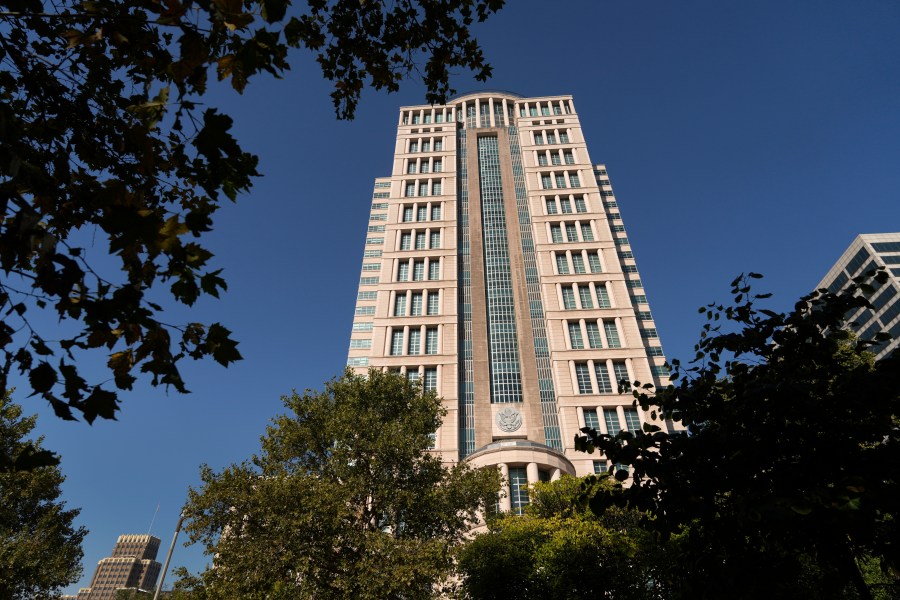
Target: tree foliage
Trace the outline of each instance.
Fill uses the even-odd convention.
[[[61,588],[77,581],[81,573],[82,541],[87,532],[83,527],[74,527],[74,520],[80,512],[76,509],[66,509],[64,502],[58,500],[64,478],[58,466],[39,466],[32,461],[35,454],[43,452],[40,439],[28,440],[36,422],[36,417],[22,417],[22,407],[12,403],[9,392],[0,398],[0,456],[7,460],[0,468],[0,598],[15,600],[47,597]]]
[[[502,7],[503,0],[396,0],[390,3],[353,0],[308,0],[294,4],[286,0],[135,0],[62,0],[0,0],[0,270],[0,389],[15,370],[25,376],[33,391],[51,403],[59,417],[114,418],[119,390],[131,389],[138,373],[147,373],[152,383],[187,391],[177,364],[184,359],[210,358],[226,366],[241,357],[228,329],[219,324],[168,324],[161,317],[163,299],[191,306],[203,295],[217,297],[227,284],[200,242],[221,202],[249,189],[257,171],[257,158],[243,150],[231,133],[232,119],[204,102],[212,73],[239,92],[260,72],[279,76],[290,67],[289,51],[299,47],[314,53],[325,78],[335,83],[332,98],[338,117],[351,119],[365,85],[394,92],[407,75],[420,75],[427,87],[426,101],[437,102],[453,91],[448,84],[450,69],[465,66],[483,81],[491,72],[469,27]],[[86,381],[78,369],[79,356],[106,352],[112,385]],[[40,327],[49,316],[69,323],[68,328]]]
[[[215,567],[202,574],[206,592],[212,597],[355,599],[431,598],[437,585],[444,581],[452,566],[452,548],[478,519],[481,511],[495,501],[500,479],[495,469],[475,470],[463,464],[448,469],[427,449],[444,413],[439,399],[400,376],[372,370],[366,378],[349,373],[327,384],[325,391],[285,397],[283,401],[292,414],[277,417],[262,439],[262,454],[217,473],[205,466],[202,470],[203,487],[189,492],[187,529],[193,542],[203,542],[207,553],[215,556]]]
[[[701,309],[708,319],[696,348],[696,358],[687,369],[674,360],[673,385],[652,395],[645,388],[635,392],[636,402],[653,414],[684,423],[686,433],[667,433],[648,423],[642,432],[602,435],[590,429],[575,444],[583,450],[600,449],[612,461],[633,466],[631,486],[618,496],[595,495],[591,501],[598,510],[611,503],[632,506],[651,514],[653,526],[667,535],[691,525],[687,551],[695,557],[694,597],[756,598],[769,595],[816,598],[871,597],[871,593],[857,564],[872,558],[896,582],[900,558],[898,466],[900,462],[900,359],[898,355],[875,362],[869,348],[885,339],[859,340],[844,328],[845,318],[870,305],[868,298],[887,280],[883,271],[856,279],[838,295],[823,288],[801,299],[790,313],[779,313],[755,306],[766,294],[753,294],[749,281],[759,275],[741,276],[732,283],[733,306],[710,305]]]
[[[578,500],[587,487],[593,493],[612,493],[608,482],[595,480],[587,483],[574,477],[564,477],[554,483],[536,483],[524,516],[504,515],[490,521],[488,532],[478,535],[459,551],[459,570],[462,583],[460,597],[466,600],[502,600],[508,598],[562,600],[573,598],[606,598],[645,600],[671,596],[670,567],[677,559],[677,542],[658,543],[654,535],[641,525],[641,515],[633,510],[612,507],[597,516]]]

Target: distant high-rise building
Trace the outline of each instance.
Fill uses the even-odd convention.
[[[145,590],[154,590],[161,568],[160,563],[155,560],[160,544],[160,539],[149,535],[122,535],[118,539],[110,557],[104,558],[99,561],[89,587],[80,589],[76,597],[68,596],[80,600],[114,600],[118,590],[127,588]]]
[[[528,500],[527,484],[565,474],[587,475],[612,468],[603,457],[574,452],[573,439],[585,425],[609,433],[638,428],[651,417],[635,407],[627,381],[668,385],[667,370],[658,334],[605,166],[592,163],[571,96],[525,98],[501,91],[464,95],[444,105],[401,107],[390,177],[376,178],[347,364],[361,374],[370,368],[396,371],[419,380],[443,398],[448,414],[435,436],[434,449],[448,463],[466,460],[477,465],[498,465],[511,486],[502,508],[519,512]]]
[[[897,233],[863,234],[858,236],[829,271],[816,288],[826,288],[833,292],[837,292],[847,284],[849,280],[878,267],[885,268],[889,275],[888,281],[876,289],[869,299],[873,308],[863,308],[848,316],[848,325],[864,340],[871,340],[877,332],[887,332],[893,338],[871,348],[879,359],[891,353],[900,346],[900,232]]]

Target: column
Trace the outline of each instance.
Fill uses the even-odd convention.
[[[511,501],[509,481],[509,472],[508,465],[504,463],[498,464],[502,481],[500,493],[499,507],[501,512],[511,512]]]
[[[532,462],[527,465],[526,469],[527,479],[530,485],[539,482],[539,474],[538,465]]]

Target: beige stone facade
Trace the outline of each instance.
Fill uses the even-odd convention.
[[[371,368],[396,370],[419,379],[441,396],[449,413],[435,438],[435,450],[448,463],[469,459],[476,464],[498,464],[513,486],[556,477],[563,473],[584,475],[609,468],[601,457],[574,452],[573,440],[581,427],[592,426],[604,432],[638,427],[650,417],[632,405],[632,395],[618,385],[621,380],[667,385],[665,361],[644,290],[605,166],[591,160],[571,95],[525,98],[499,91],[463,95],[443,106],[401,107],[391,176],[376,179],[347,365],[361,373]]]
[[[160,539],[149,535],[130,534],[119,536],[111,556],[99,561],[89,587],[80,589],[77,596],[63,596],[75,600],[113,600],[118,590],[127,588],[153,591],[162,566],[155,559],[159,549]]]

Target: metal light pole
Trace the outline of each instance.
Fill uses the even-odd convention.
[[[166,558],[153,599],[154,600],[158,600],[164,581],[170,561],[183,521],[186,513],[182,512],[178,521],[171,545],[167,554]]]

